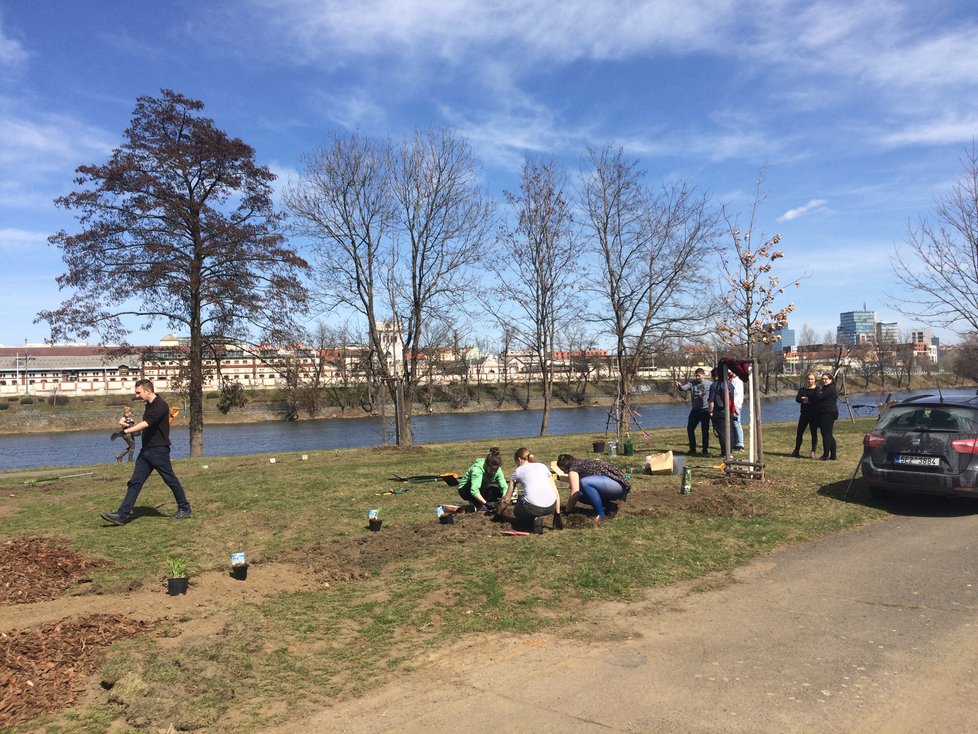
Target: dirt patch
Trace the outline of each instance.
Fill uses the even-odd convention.
[[[131,620],[119,615],[94,615],[80,620],[67,620],[30,629],[0,633],[0,728],[11,727],[43,712],[60,710],[77,699],[88,688],[88,679],[97,670],[101,650],[117,639],[148,633],[153,627],[149,623]]]
[[[0,578],[3,582],[0,586],[0,604],[28,603],[56,597],[72,584],[87,574],[89,570],[105,565],[105,561],[86,557],[74,551],[66,541],[40,537],[28,537],[4,542],[0,547]]]
[[[290,564],[310,568],[321,581],[331,584],[365,579],[392,562],[430,552],[434,548],[480,542],[489,537],[497,537],[507,531],[523,529],[516,523],[510,508],[502,516],[494,517],[480,513],[464,512],[454,514],[454,523],[444,525],[437,522],[415,525],[384,524],[379,532],[369,532],[366,526],[361,536],[337,538],[293,551],[279,560]],[[757,514],[750,493],[739,480],[714,479],[697,482],[691,495],[681,495],[679,491],[680,479],[677,475],[673,481],[640,482],[630,494],[627,502],[607,507],[609,517],[635,515],[647,517],[665,517],[682,511],[717,517],[752,517]],[[574,512],[563,516],[564,531],[590,531],[595,527],[594,514],[589,508],[579,506]],[[545,532],[554,532],[551,518],[545,520]]]

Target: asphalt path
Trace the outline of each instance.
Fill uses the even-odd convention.
[[[412,672],[354,701],[341,703],[281,731],[302,732],[564,732],[978,732],[975,677],[978,670],[978,516],[970,505],[946,505],[931,513],[925,502],[870,526],[775,552],[722,577],[659,589],[640,602],[602,607],[599,623],[555,635],[543,629],[509,637],[489,636],[438,648]]]

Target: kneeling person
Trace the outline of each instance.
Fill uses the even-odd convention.
[[[475,511],[480,512],[489,510],[489,504],[500,500],[507,488],[505,476],[501,468],[502,460],[498,447],[492,447],[486,457],[477,459],[470,467],[459,483],[458,492],[461,499],[470,503]]]
[[[534,532],[542,532],[542,519],[547,516],[560,513],[560,498],[548,466],[536,461],[527,448],[522,447],[515,452],[514,457],[517,467],[510,479],[507,492],[499,507],[500,513],[509,502],[517,483],[522,487],[521,495],[514,508],[514,515],[519,522]]]

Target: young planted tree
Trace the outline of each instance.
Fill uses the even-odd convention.
[[[600,264],[591,281],[597,296],[595,319],[614,340],[614,351],[619,381],[614,409],[617,420],[616,429],[620,442],[632,423],[632,395],[641,367],[648,363],[659,344],[674,338],[703,335],[716,311],[707,270],[708,255],[716,235],[716,217],[708,209],[706,198],[684,184],[664,185],[654,194],[644,187],[637,161],[625,160],[621,149],[591,150],[588,168],[584,172],[582,194],[591,251],[595,253]]]
[[[212,120],[199,115],[204,103],[164,89],[159,97],[139,97],[123,142],[105,164],[78,167],[78,190],[58,199],[57,204],[75,213],[83,229],[75,234],[60,231],[48,240],[60,248],[68,271],[56,279],[61,288],[75,291],[58,309],[40,312],[38,319],[50,322],[52,339],[59,342],[72,335],[85,338],[96,332],[104,342],[123,342],[128,334],[127,317],[142,321],[143,329],[162,319],[169,327],[190,333],[188,385],[190,456],[203,455],[203,361],[205,345],[247,337],[250,332],[273,342],[294,328],[292,316],[305,307],[305,293],[299,277],[308,267],[279,233],[280,218],[272,206],[272,182],[275,177],[267,167],[256,165],[253,148],[217,128]]]
[[[800,277],[784,285],[774,271],[774,263],[785,255],[780,248],[780,233],[765,240],[763,235],[755,236],[760,205],[765,198],[761,190],[763,178],[759,177],[755,184],[755,193],[746,230],[741,230],[736,220],[724,212],[723,217],[732,242],[730,256],[722,258],[722,266],[729,289],[723,298],[725,317],[717,322],[718,333],[731,346],[741,351],[748,361],[755,357],[755,345],[776,343],[780,338],[776,332],[787,325],[789,315],[794,309],[794,304],[778,305],[788,287],[800,287]]]
[[[573,315],[578,291],[575,287],[579,274],[577,264],[576,235],[569,202],[564,192],[565,180],[555,162],[525,160],[523,167],[521,186],[519,194],[506,192],[505,197],[515,216],[515,223],[500,234],[501,251],[493,267],[506,286],[508,310],[500,311],[498,302],[492,301],[486,305],[510,326],[513,338],[533,355],[533,371],[541,375],[543,410],[539,436],[547,435],[549,418],[552,407],[554,379],[554,356],[558,331]]]
[[[917,225],[908,227],[905,252],[897,246],[891,260],[897,279],[907,288],[907,295],[894,300],[893,307],[916,320],[930,325],[951,328],[961,335],[978,331],[978,151],[972,143],[971,150],[966,152],[962,161],[963,172],[950,191],[937,202],[931,222],[922,218]]]

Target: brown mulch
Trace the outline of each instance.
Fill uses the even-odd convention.
[[[119,638],[148,633],[152,627],[149,623],[130,620],[120,615],[97,614],[78,620],[68,620],[0,634],[0,729],[11,727],[43,712],[59,710],[76,700],[86,689],[89,677],[98,670],[100,650]]]
[[[27,537],[5,541],[0,546],[0,604],[30,603],[56,597],[75,581],[84,576],[91,569],[104,565],[105,561],[86,557],[78,553],[65,541],[51,538]]]

